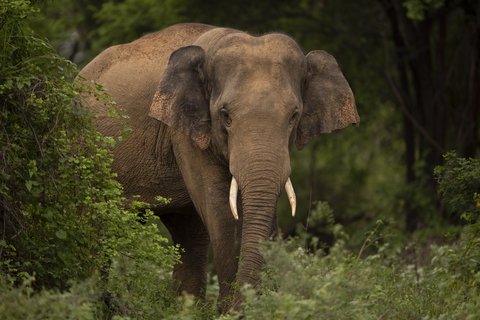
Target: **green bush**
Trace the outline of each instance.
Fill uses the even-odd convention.
[[[444,156],[445,164],[436,168],[435,175],[438,181],[439,190],[448,209],[451,213],[459,216],[463,215],[463,218],[470,222],[478,221],[480,217],[480,207],[478,204],[478,197],[480,193],[480,159],[472,159],[458,158],[454,152],[450,152]]]
[[[450,212],[458,216],[463,220],[465,224],[460,235],[459,244],[450,248],[444,248],[439,259],[442,262],[446,260],[449,262],[449,271],[465,282],[465,284],[477,289],[477,294],[480,287],[480,159],[472,159],[458,158],[455,153],[450,152],[445,155],[445,161],[444,165],[436,168],[435,173],[439,186],[439,190],[446,205]]]
[[[447,246],[435,249],[432,262],[427,265],[407,264],[401,255],[390,256],[380,252],[363,259],[345,249],[342,243],[335,245],[326,257],[320,252],[308,253],[295,241],[270,243],[263,249],[267,262],[261,294],[256,294],[251,290],[245,290],[246,302],[244,312],[230,315],[226,319],[239,319],[243,317],[250,319],[430,319],[476,319],[480,315],[479,274],[466,280],[464,270],[454,269],[458,257],[451,255],[459,248]]]
[[[36,291],[31,287],[34,280],[32,277],[26,279],[18,286],[12,286],[6,277],[0,275],[0,298],[2,302],[0,305],[0,315],[2,319],[20,319],[24,320],[45,319],[59,320],[70,319],[99,319],[102,311],[98,302],[100,295],[94,281],[90,280],[82,283],[73,285],[69,290],[61,292],[57,290],[46,290]]]
[[[178,257],[177,248],[165,246],[167,240],[158,233],[155,218],[149,211],[141,222],[138,214],[146,205],[135,202],[127,204],[119,184],[110,168],[112,160],[111,148],[115,143],[114,139],[101,136],[92,125],[92,114],[82,106],[80,93],[86,91],[100,99],[107,99],[102,93],[74,82],[77,70],[73,64],[55,54],[48,43],[35,35],[28,25],[30,17],[38,12],[27,0],[8,1],[2,0],[0,10],[0,180],[0,204],[2,231],[2,240],[0,244],[1,267],[11,281],[21,281],[22,275],[29,274],[34,276],[33,286],[61,289],[67,289],[71,280],[84,280],[99,271],[108,270],[111,261],[123,256],[152,265],[166,273],[170,272]]]

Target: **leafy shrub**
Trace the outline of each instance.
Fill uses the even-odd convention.
[[[152,211],[147,211],[144,217],[145,222],[150,230],[145,230],[145,226],[140,226],[134,242],[126,238],[127,243],[121,243],[122,251],[112,261],[108,274],[106,286],[111,297],[113,304],[109,312],[128,319],[131,317],[135,319],[157,319],[162,315],[174,313],[176,308],[175,293],[172,289],[172,279],[171,275],[172,267],[177,261],[171,254],[171,248],[166,248],[158,241],[152,241],[152,234],[158,233],[157,226],[159,218],[153,215]],[[123,247],[128,249],[123,251]]]
[[[140,223],[138,213],[143,204],[135,202],[128,206],[121,188],[110,168],[112,160],[111,148],[116,142],[111,138],[101,136],[92,125],[92,114],[81,105],[80,92],[88,91],[99,99],[105,99],[104,95],[86,86],[75,84],[76,66],[55,54],[47,42],[37,37],[28,26],[28,18],[37,12],[27,0],[1,1],[0,46],[0,201],[2,232],[2,242],[0,246],[1,268],[12,277],[27,273],[35,276],[34,286],[66,289],[71,279],[81,280],[89,277],[97,271],[108,269],[109,262],[121,256],[128,256],[135,260],[151,264],[168,273],[178,258],[177,249],[163,245],[167,240],[159,234],[152,214],[147,212],[148,223]]]
[[[100,295],[93,279],[82,283],[73,285],[68,291],[48,290],[35,291],[32,286],[34,279],[30,277],[24,280],[20,286],[12,286],[6,277],[0,276],[0,298],[2,302],[0,305],[0,317],[3,319],[20,319],[24,320],[43,319],[61,320],[68,319],[93,319],[100,318],[101,310],[98,303],[98,299]]]
[[[444,264],[448,261],[448,270],[460,279],[464,281],[466,285],[476,288],[477,294],[480,287],[480,159],[471,159],[459,158],[452,152],[445,155],[445,164],[436,168],[435,173],[439,186],[439,190],[446,205],[452,213],[458,215],[465,222],[458,245],[448,248],[440,248],[438,262]]]
[[[435,175],[438,181],[439,190],[448,208],[452,214],[463,215],[463,218],[470,222],[478,221],[480,217],[480,207],[478,204],[478,197],[480,193],[480,159],[472,159],[458,158],[454,152],[449,152],[444,157],[445,161],[444,165],[436,168]]]
[[[297,224],[296,229],[296,233],[304,242],[307,248],[312,250],[323,249],[328,251],[328,249],[335,241],[339,229],[339,225],[335,224],[335,222],[332,209],[327,202],[318,201],[311,211],[307,219],[305,226],[301,224]],[[344,234],[340,235],[344,237]]]
[[[308,253],[295,241],[268,243],[263,252],[268,262],[264,275],[264,281],[260,294],[255,294],[253,290],[245,289],[246,301],[244,312],[226,316],[225,319],[240,319],[244,317],[248,319],[329,319],[475,319],[479,316],[480,298],[478,285],[479,275],[477,274],[474,282],[465,282],[462,271],[453,272],[452,268],[456,259],[446,252],[454,252],[458,248],[448,247],[436,248],[432,263],[425,266],[414,264],[407,264],[401,256],[388,256],[381,251],[377,254],[362,259],[345,248],[342,243],[335,245],[326,257],[320,250],[316,253]]]

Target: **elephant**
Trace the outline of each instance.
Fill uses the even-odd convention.
[[[127,197],[137,195],[153,209],[169,231],[174,242],[182,247],[181,258],[173,273],[179,290],[203,298],[206,290],[208,248],[212,248],[214,265],[219,279],[219,309],[224,311],[238,306],[242,299],[236,288],[248,284],[256,288],[260,282],[259,271],[265,263],[258,249],[261,241],[268,240],[276,228],[276,204],[282,190],[286,190],[294,215],[296,204],[295,195],[291,181],[290,150],[295,145],[300,149],[318,135],[360,123],[352,91],[334,57],[324,51],[316,50],[305,55],[299,45],[289,36],[277,33],[254,36],[238,30],[194,23],[182,23],[144,36],[132,42],[111,47],[103,51],[81,70],[80,76],[84,81],[102,84],[116,103],[128,116],[129,137],[115,145],[113,167]],[[89,96],[85,102],[96,114],[95,125],[100,133],[109,136],[120,136],[123,126],[122,121],[110,116],[105,104]],[[159,203],[155,198],[159,195],[172,199],[169,203]]]

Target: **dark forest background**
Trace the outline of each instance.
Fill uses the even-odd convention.
[[[60,318],[85,304],[87,317],[112,317],[155,318],[162,312],[162,317],[213,318],[211,308],[188,300],[177,302],[165,284],[178,252],[167,246],[133,248],[141,239],[165,241],[148,223],[136,226],[136,208],[127,208],[109,168],[112,141],[95,134],[88,117],[70,106],[84,88],[76,88],[72,81],[78,70],[108,46],[128,42],[178,22],[197,22],[240,29],[255,34],[282,32],[294,37],[305,51],[323,49],[335,56],[354,92],[362,125],[324,135],[300,151],[292,151],[292,178],[299,204],[295,220],[289,216],[288,202],[282,198],[279,205],[279,222],[284,238],[297,237],[264,249],[271,264],[271,285],[260,298],[251,295],[245,313],[251,318],[292,316],[306,319],[320,311],[328,318],[418,319],[422,315],[460,319],[478,315],[480,279],[480,212],[480,0],[266,0],[262,1],[162,0],[71,0],[43,1],[1,0],[1,105],[2,211],[3,230],[0,251],[5,277],[2,294],[11,300],[10,311],[33,305],[39,311],[57,298]],[[310,275],[314,286],[302,277],[280,286],[281,275],[296,267],[302,272],[316,265],[317,274]],[[87,294],[106,286],[119,306],[109,309]],[[86,189],[105,190],[112,201],[107,205]],[[89,211],[98,218],[86,218],[79,225],[71,215]],[[340,293],[321,296],[315,289],[327,284]],[[67,178],[81,173],[81,187],[72,187]],[[292,242],[306,248],[303,258],[296,257]],[[458,300],[447,304],[445,300],[450,291],[459,290]],[[96,271],[99,278],[72,286],[67,280],[87,280]],[[126,221],[134,227],[121,234],[119,225]],[[292,299],[306,303],[300,311],[291,306]],[[126,251],[139,259],[134,263],[121,257]],[[98,271],[113,268],[107,281]],[[96,233],[103,237],[99,246],[93,245]],[[358,301],[356,306],[345,307],[344,301]],[[152,286],[152,273],[162,285]],[[82,151],[71,146],[81,139]],[[109,100],[99,86],[98,97]],[[376,302],[378,310],[368,305],[369,298]],[[387,303],[390,295],[399,296],[395,302]],[[63,186],[64,197],[59,197],[58,185]],[[60,301],[57,290],[68,293]],[[45,177],[59,178],[49,185]],[[40,288],[55,289],[35,294]],[[59,160],[66,166],[53,168]],[[139,299],[142,289],[149,294]]]

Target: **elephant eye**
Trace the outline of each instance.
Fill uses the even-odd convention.
[[[220,109],[220,116],[225,126],[230,127],[232,121],[227,110],[225,108],[221,108],[223,109]]]
[[[299,112],[297,111],[295,111],[290,119],[289,124],[290,126],[294,126],[298,120],[299,116]]]

